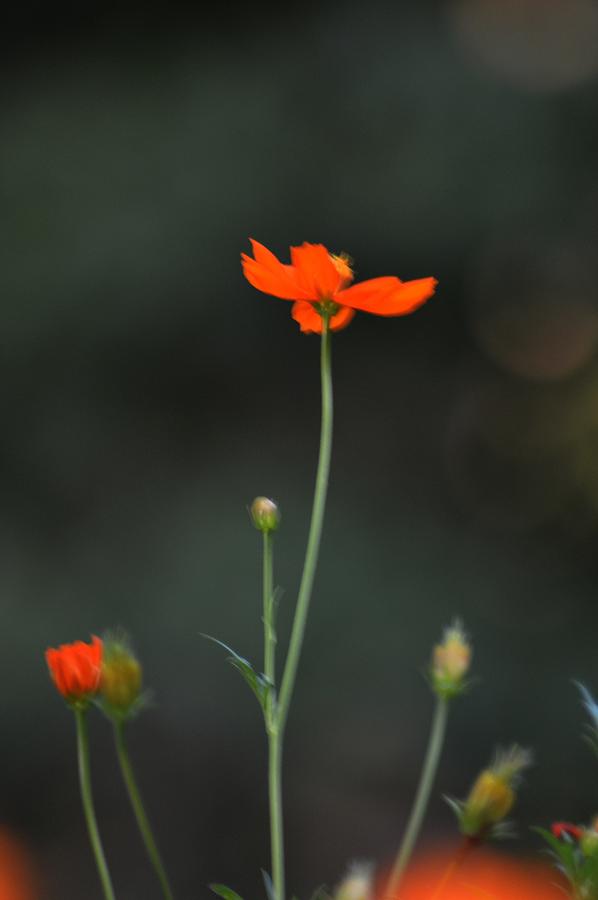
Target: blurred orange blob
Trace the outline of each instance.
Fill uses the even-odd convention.
[[[0,900],[37,900],[39,893],[36,888],[36,882],[29,857],[22,845],[11,833],[6,827],[0,826]]]
[[[458,866],[439,891],[448,869],[455,858],[455,852],[447,852],[443,850],[417,858],[407,872],[399,893],[400,900],[564,900],[564,885],[555,869],[541,863],[517,861],[506,856],[476,849]]]

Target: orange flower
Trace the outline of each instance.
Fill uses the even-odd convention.
[[[344,255],[333,255],[321,244],[304,243],[301,247],[290,247],[291,265],[282,264],[273,253],[255,240],[251,240],[254,257],[241,253],[243,272],[250,284],[262,292],[284,299],[294,301],[292,315],[304,333],[322,333],[322,314],[330,315],[329,326],[331,330],[340,330],[348,325],[358,310],[385,316],[396,316],[408,314],[424,303],[434,293],[437,282],[435,278],[430,277],[404,282],[394,276],[379,277],[351,285],[354,277],[349,258]]]
[[[442,851],[425,855],[416,860],[407,872],[400,893],[401,900],[486,900],[561,900],[564,896],[562,879],[552,868],[541,863],[520,861],[495,853],[480,852],[473,855],[461,865],[444,887],[440,888],[441,880],[453,856]]]
[[[33,900],[40,895],[39,888],[33,869],[32,862],[24,846],[14,836],[5,825],[0,825],[0,900]]]
[[[100,638],[93,636],[91,644],[80,641],[60,646],[56,649],[48,648],[45,654],[50,673],[57,689],[68,701],[76,701],[83,700],[98,691],[100,680],[103,645]]]

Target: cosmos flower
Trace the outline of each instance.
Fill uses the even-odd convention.
[[[304,333],[322,333],[323,316],[329,317],[329,330],[340,330],[348,325],[358,310],[382,316],[398,316],[408,314],[424,303],[434,293],[437,281],[432,277],[403,282],[395,276],[385,276],[352,284],[354,277],[349,256],[332,254],[321,244],[305,244],[290,248],[291,265],[281,263],[273,253],[255,240],[251,240],[254,257],[241,253],[244,276],[256,289],[282,299],[293,301],[292,315]]]

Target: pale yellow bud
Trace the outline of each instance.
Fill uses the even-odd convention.
[[[350,869],[347,875],[334,892],[334,900],[373,900],[374,895],[373,888],[372,867],[367,864],[355,864]]]
[[[458,622],[445,630],[442,643],[435,646],[433,652],[431,671],[432,686],[438,695],[448,699],[460,693],[464,686],[464,678],[468,671],[471,663],[472,649],[462,628]]]
[[[250,513],[253,523],[256,528],[264,533],[268,533],[277,529],[280,522],[280,515],[278,507],[274,501],[265,497],[260,496],[255,498],[250,507]]]
[[[466,807],[470,816],[486,824],[493,824],[503,819],[510,811],[515,801],[515,794],[513,790],[505,781],[498,777],[491,770],[485,770],[478,777],[471,790],[466,802]]]
[[[589,828],[585,829],[580,840],[580,847],[584,856],[587,857],[594,857],[598,856],[598,818],[594,818]]]
[[[508,750],[497,754],[491,766],[480,774],[474,783],[466,800],[461,806],[460,821],[462,830],[467,836],[482,837],[506,817],[513,807],[516,797],[515,789],[521,773],[531,762],[531,754],[516,745]]]

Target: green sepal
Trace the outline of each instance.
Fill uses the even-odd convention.
[[[107,702],[101,694],[94,698],[92,702],[109,720],[120,722],[126,722],[136,717],[146,709],[154,706],[154,696],[152,690],[144,690],[126,709],[118,708]]]
[[[456,816],[461,833],[466,837],[477,840],[499,840],[510,839],[516,837],[516,832],[512,820],[504,820],[485,827],[480,830],[478,821],[467,815],[467,808],[465,803],[447,795],[443,795],[442,799],[446,802]]]
[[[270,680],[262,673],[256,672],[250,662],[242,657],[223,642],[209,635],[202,633],[202,636],[214,642],[226,650],[229,655],[227,659],[241,674],[246,682],[249,686],[259,702],[265,715],[269,698],[274,686]]]
[[[225,900],[244,900],[235,891],[225,885],[217,883],[211,883],[209,886],[210,890]]]

